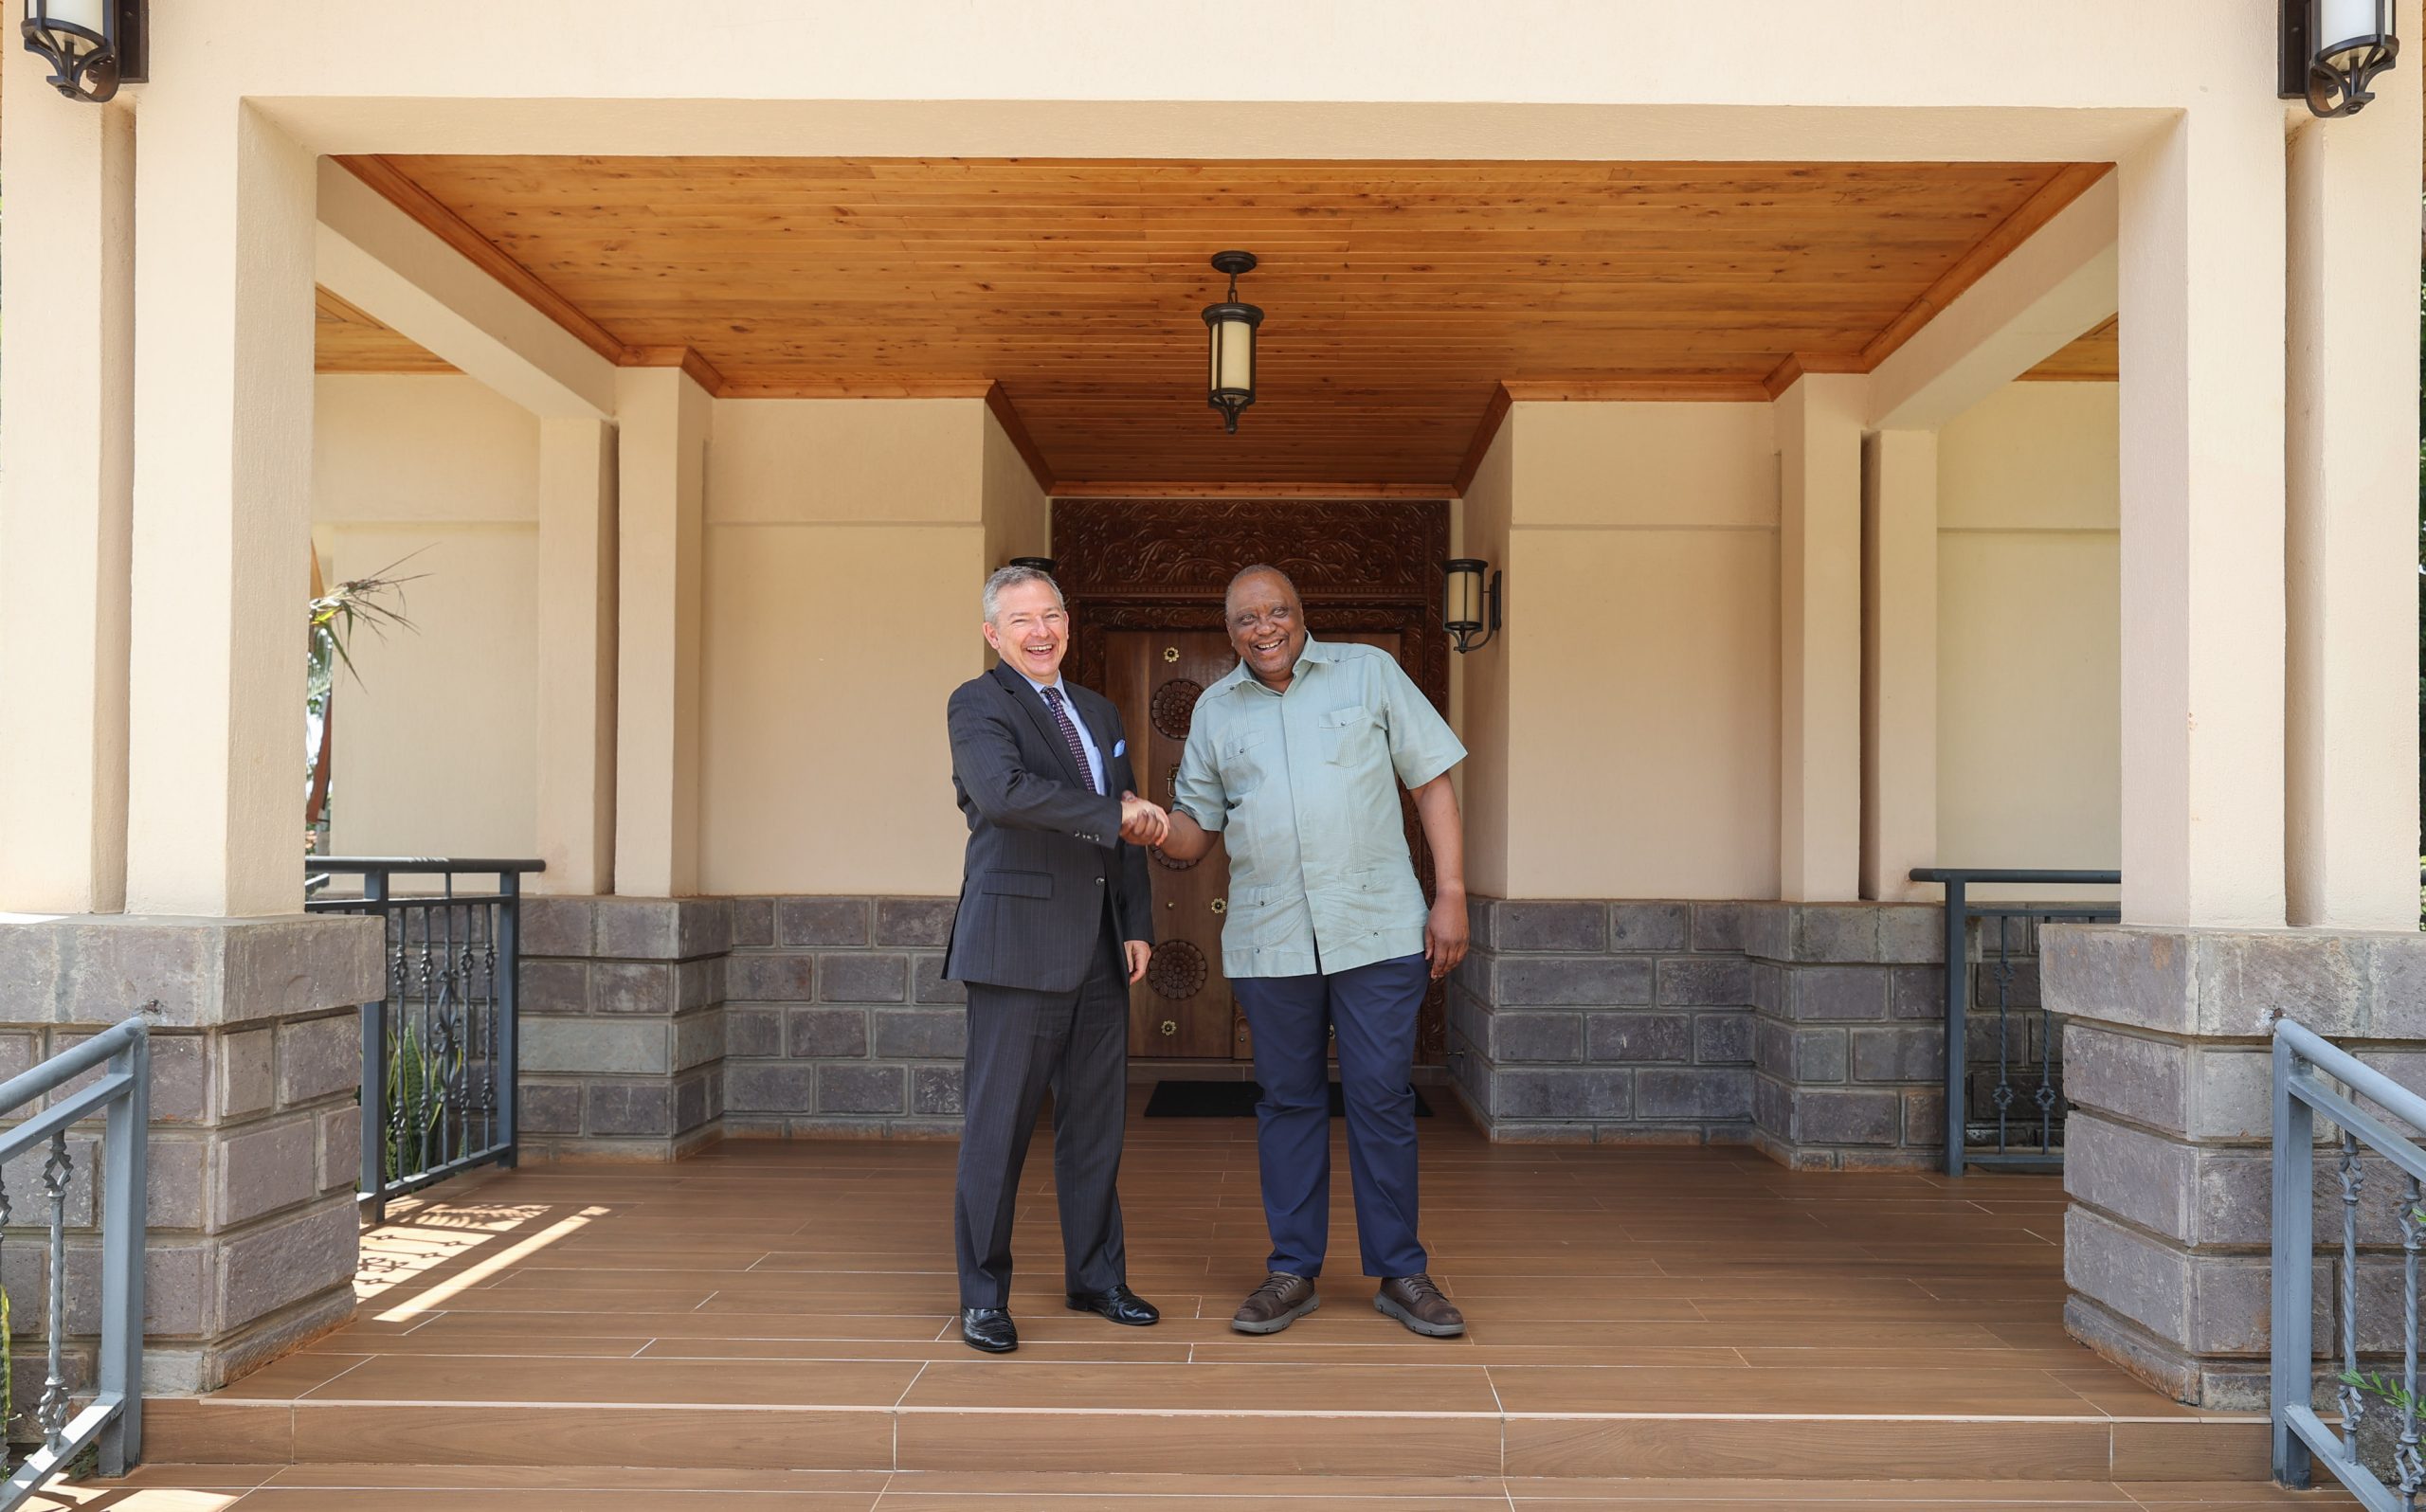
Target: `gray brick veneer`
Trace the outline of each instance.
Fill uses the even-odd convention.
[[[2066,1161],[2066,1327],[2097,1353],[2183,1402],[2219,1410],[2265,1410],[2271,1340],[2271,1030],[2285,1016],[2334,1040],[2404,1085],[2426,1090],[2426,935],[2304,929],[2213,929],[2059,924],[2046,927],[2040,965],[2049,1002],[2066,1021],[2064,1053],[2073,1107]],[[2399,1243],[2392,1217],[2399,1179],[2370,1161],[2360,1211],[2359,1348],[2381,1359],[2399,1346]],[[2313,1337],[2320,1351],[2332,1346],[2342,1204],[2330,1157],[2317,1161],[2318,1256],[2312,1263]]]
[[[522,964],[519,977],[520,1145],[525,1159],[673,1160],[721,1136],[727,1086],[729,958],[735,923],[734,904],[728,899],[534,896],[522,903]]]
[[[242,921],[91,916],[0,924],[0,1077],[12,1076],[140,1011],[152,1025],[147,1232],[145,1389],[155,1395],[210,1391],[353,1318],[358,1252],[355,1187],[359,1170],[359,1003],[384,990],[381,927],[374,919],[317,915]],[[94,1232],[96,1135],[88,1123],[72,1134],[65,1287],[70,1389],[86,1390],[101,1290],[99,1237]],[[19,1430],[43,1380],[48,1258],[45,1229],[11,1227],[0,1251],[0,1274],[11,1300]],[[20,1217],[43,1212],[39,1150],[9,1163],[5,1183]]]
[[[1740,947],[1745,905],[1728,902],[1474,899],[1470,905],[1473,948],[1452,979],[1448,1002],[1451,1071],[1462,1104],[1495,1141],[1676,1143],[1744,1143],[1752,1135],[1753,1093],[1752,974]]]
[[[951,1139],[959,1134],[966,1023],[963,988],[941,978],[955,900],[947,896],[732,898],[732,942],[726,967],[726,1132],[733,1137],[877,1137]]]
[[[1939,1164],[1944,1143],[1943,910],[1936,905],[1757,903],[1745,904],[1744,942],[1754,1006],[1754,1143],[1780,1162],[1798,1169],[1916,1168]]]

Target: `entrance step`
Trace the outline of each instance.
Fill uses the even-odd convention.
[[[153,1465],[123,1482],[85,1487],[115,1512],[183,1512],[232,1506],[233,1512],[730,1512],[737,1506],[815,1508],[819,1512],[1171,1512],[1198,1506],[1226,1512],[1475,1512],[1536,1509],[1542,1512],[2182,1512],[2357,1506],[2340,1491],[2293,1492],[2238,1483],[1817,1480],[1440,1478],[1164,1473],[1055,1475],[1034,1473],[629,1469],[610,1467],[539,1468],[346,1465],[266,1466]]]
[[[2266,1423],[2255,1417],[1877,1413],[1800,1414],[1504,1410],[1450,1405],[1457,1389],[1420,1366],[1398,1371],[1403,1384],[1341,1382],[1337,1367],[1276,1372],[1331,1378],[1309,1387],[1335,1394],[1324,1406],[1109,1405],[1088,1389],[1086,1367],[932,1365],[907,1387],[840,1369],[830,1402],[506,1400],[469,1394],[447,1401],[373,1394],[270,1402],[238,1395],[154,1401],[147,1411],[146,1456],[162,1461],[281,1465],[416,1465],[438,1457],[454,1466],[855,1471],[1019,1471],[1052,1474],[1239,1473],[1358,1476],[1867,1480],[1983,1479],[2030,1483],[2260,1481],[2268,1476]],[[569,1387],[596,1361],[561,1363]],[[1396,1406],[1390,1397],[1438,1397],[1432,1406]],[[882,1392],[908,1401],[844,1400]]]

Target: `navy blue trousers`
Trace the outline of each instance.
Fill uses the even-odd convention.
[[[1348,1125],[1351,1182],[1364,1272],[1376,1278],[1413,1275],[1429,1269],[1426,1254],[1418,1237],[1419,1181],[1415,1102],[1410,1077],[1419,1014],[1430,980],[1425,959],[1416,955],[1335,973],[1232,981],[1231,986],[1249,1021],[1261,1099],[1258,1106],[1260,1184],[1273,1246],[1268,1269],[1313,1278],[1322,1272],[1329,1234],[1331,1155],[1327,1042],[1334,1029]]]

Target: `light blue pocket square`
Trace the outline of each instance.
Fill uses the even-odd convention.
[[[1116,742],[1112,753],[1114,758],[1118,758],[1126,754],[1126,743],[1125,739]]]

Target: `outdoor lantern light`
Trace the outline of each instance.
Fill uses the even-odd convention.
[[[1256,402],[1256,333],[1265,313],[1258,307],[1238,301],[1237,277],[1257,267],[1257,257],[1244,251],[1223,251],[1211,258],[1212,266],[1230,277],[1230,286],[1223,301],[1205,307],[1202,314],[1209,331],[1209,405],[1223,412],[1226,432],[1236,433],[1239,412]]]
[[[2376,77],[2395,66],[2399,47],[2394,19],[2395,0],[2280,0],[2280,97],[2305,99],[2313,114],[2324,118],[2354,115],[2374,98],[2370,85]]]
[[[120,83],[145,80],[143,35],[147,0],[25,0],[21,29],[26,48],[43,58],[52,69],[48,81],[69,98],[97,103],[113,99]]]
[[[1494,638],[1501,624],[1501,573],[1490,569],[1488,563],[1480,559],[1459,558],[1444,562],[1443,627],[1453,638],[1454,649],[1462,654],[1480,647]]]

